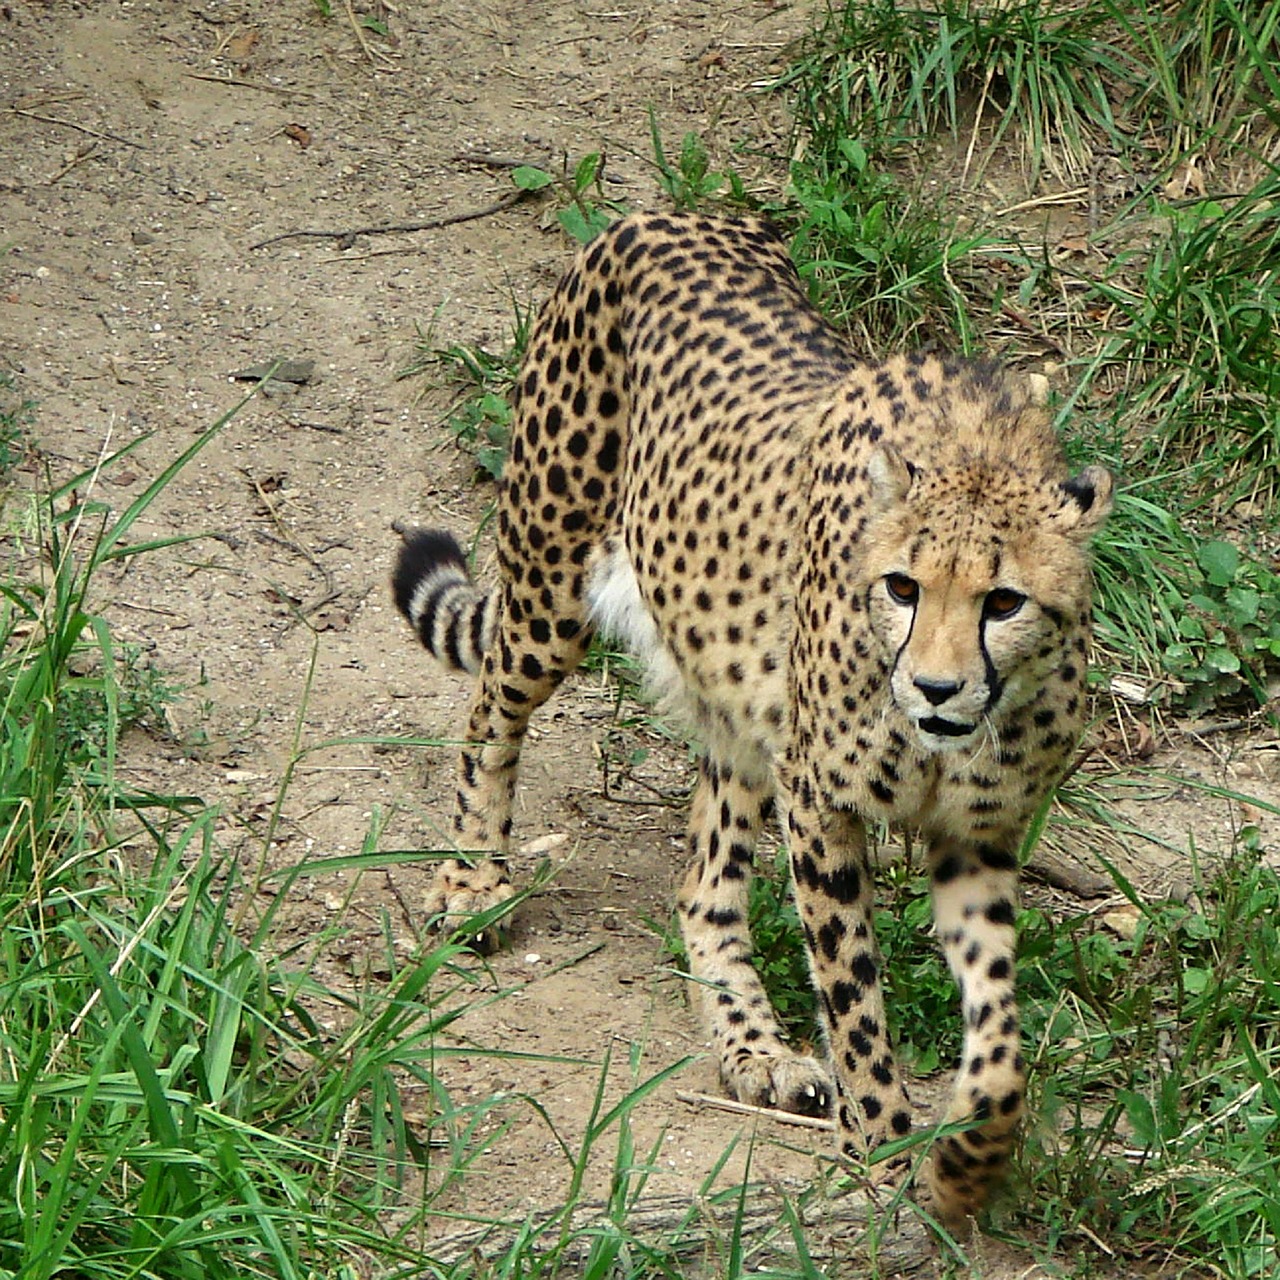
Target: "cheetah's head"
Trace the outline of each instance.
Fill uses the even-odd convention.
[[[873,513],[867,531],[865,601],[872,628],[889,669],[893,701],[912,726],[921,747],[933,753],[971,748],[990,727],[998,732],[1002,713],[1026,704],[1054,674],[1069,684],[1084,679],[1082,647],[1090,605],[1089,541],[1111,509],[1113,478],[1103,468],[1089,467],[1068,481],[1030,474],[1005,460],[967,459],[929,471],[911,466],[893,447],[883,446],[872,455],[868,468]]]

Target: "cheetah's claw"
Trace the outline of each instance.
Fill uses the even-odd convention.
[[[441,932],[455,935],[459,941],[480,955],[491,955],[509,943],[510,915],[504,915],[475,927],[470,923],[475,917],[488,915],[512,898],[515,892],[504,869],[489,861],[472,867],[454,859],[441,865],[426,895],[424,904],[428,915]]]
[[[799,1055],[759,1055],[739,1064],[733,1076],[725,1081],[729,1090],[741,1102],[811,1117],[825,1118],[831,1114],[833,1092],[828,1073],[824,1067],[813,1058]]]

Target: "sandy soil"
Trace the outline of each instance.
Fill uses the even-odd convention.
[[[149,437],[97,481],[98,495],[118,509],[245,394],[231,374],[275,357],[315,361],[315,377],[289,394],[250,402],[195,459],[135,530],[135,538],[207,535],[101,575],[97,591],[118,636],[187,690],[163,724],[133,735],[124,767],[131,783],[199,795],[222,806],[224,838],[250,869],[357,851],[375,823],[381,849],[441,848],[448,818],[454,752],[448,746],[346,745],[311,751],[297,768],[273,842],[263,849],[265,823],[296,733],[307,747],[355,735],[446,740],[457,732],[469,689],[431,666],[391,608],[386,582],[397,516],[474,529],[489,497],[437,426],[449,394],[398,378],[424,326],[440,341],[505,345],[514,310],[544,297],[570,253],[546,206],[533,200],[491,216],[411,234],[256,243],[286,232],[444,218],[487,206],[511,189],[502,160],[556,166],[604,148],[611,195],[635,207],[658,206],[645,111],[652,103],[670,144],[691,128],[741,168],[780,175],[788,143],[779,102],[746,91],[776,68],[784,43],[804,29],[809,11],[761,0],[666,0],[598,7],[582,1],[401,0],[386,16],[390,39],[366,30],[362,49],[340,3],[326,20],[308,0],[135,0],[131,3],[10,3],[0,9],[0,356],[39,406],[37,433],[58,479],[78,473],[104,452]],[[542,715],[526,758],[517,814],[525,876],[546,856],[557,875],[521,915],[512,949],[476,973],[482,987],[522,987],[459,1025],[460,1043],[549,1055],[539,1062],[462,1055],[440,1069],[457,1106],[511,1094],[491,1115],[510,1126],[448,1200],[459,1212],[518,1210],[556,1202],[569,1170],[547,1122],[518,1096],[536,1094],[561,1138],[575,1147],[609,1049],[608,1097],[704,1046],[649,920],[663,923],[680,870],[680,807],[637,801],[679,797],[686,782],[684,751],[643,726],[615,725],[615,694],[596,677],[582,676]],[[386,939],[404,956],[417,944],[426,863],[300,879],[281,910],[280,946],[318,946],[317,972],[334,985],[365,987],[387,976]],[[743,1120],[682,1104],[676,1090],[716,1090],[712,1067],[698,1059],[636,1112],[638,1150],[659,1143],[654,1191],[689,1195],[702,1185]],[[1275,743],[1212,738],[1212,752],[1179,735],[1160,758],[1247,790],[1276,791]],[[813,1136],[765,1123],[751,1155],[752,1176],[797,1189],[814,1176]],[[1210,848],[1225,848],[1240,812],[1171,786],[1156,798]],[[640,784],[605,797],[600,762],[606,734],[650,751]],[[1047,1275],[1026,1255],[992,1248],[982,1275]],[[1182,873],[1175,853],[1148,866],[1150,884]],[[742,1173],[746,1144],[725,1165],[724,1180]],[[603,1192],[610,1144],[591,1178]]]

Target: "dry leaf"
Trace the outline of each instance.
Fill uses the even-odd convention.
[[[291,122],[283,127],[284,135],[298,143],[302,149],[307,149],[311,144],[312,136],[309,130],[303,125]]]
[[[1197,157],[1188,157],[1177,165],[1164,188],[1164,197],[1174,200],[1194,196],[1202,198],[1206,195],[1206,186],[1204,176],[1199,166]]]
[[[1126,941],[1131,941],[1136,935],[1142,916],[1141,910],[1135,905],[1129,903],[1104,913],[1101,918],[1103,925]]]
[[[233,37],[226,43],[226,51],[231,58],[238,61],[249,57],[259,42],[261,34],[255,29],[251,29]]]
[[[1149,726],[1144,723],[1137,723],[1137,740],[1132,749],[1132,757],[1143,761],[1150,758],[1156,753],[1157,745],[1155,737]]]

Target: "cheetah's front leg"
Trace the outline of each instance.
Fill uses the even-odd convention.
[[[1016,859],[1011,849],[991,844],[969,845],[943,839],[932,841],[929,852],[936,929],[961,994],[965,1030],[962,1060],[947,1118],[949,1122],[977,1121],[972,1128],[940,1140],[934,1151],[928,1184],[935,1210],[944,1221],[957,1222],[979,1210],[1006,1167],[1024,1105],[1025,1076],[1014,987],[1016,875]]]
[[[873,885],[863,824],[852,812],[817,807],[817,788],[806,778],[792,787],[788,823],[793,882],[815,982],[821,1000],[836,1081],[837,1142],[842,1155],[857,1159],[888,1139],[905,1136],[912,1127],[912,1107],[897,1066],[885,1020],[880,956],[872,926]],[[907,1159],[901,1156],[885,1166],[885,1174],[896,1177],[906,1169]]]
[[[730,768],[703,759],[693,800],[688,839],[693,861],[679,896],[678,907],[696,996],[714,1043],[724,1084],[739,1101],[812,1115],[826,1115],[830,1105],[829,1075],[814,1058],[796,1053],[786,1042],[753,964],[748,917],[748,892],[756,839],[772,803],[769,785],[755,785]]]

